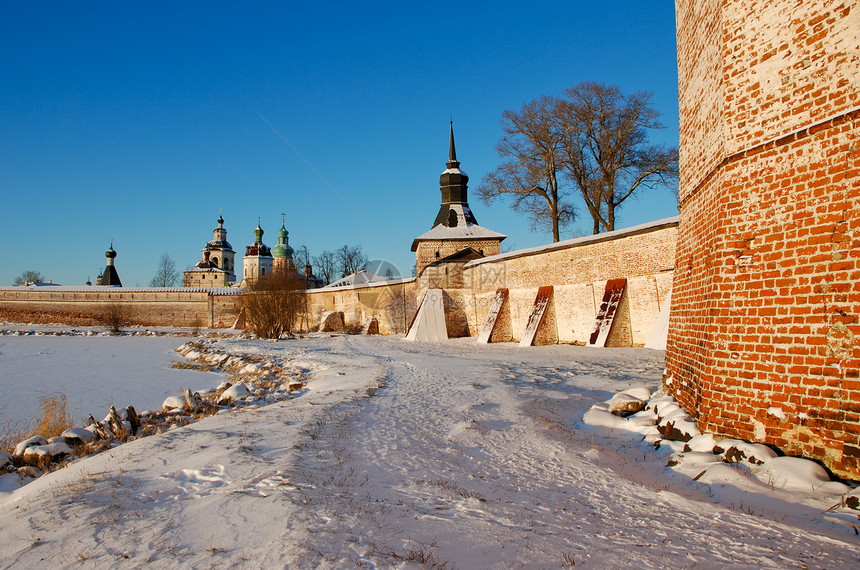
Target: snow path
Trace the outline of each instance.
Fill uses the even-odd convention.
[[[598,350],[567,346],[521,349],[509,344],[477,347],[470,338],[432,345],[392,338],[339,336],[277,343],[219,340],[228,351],[278,354],[312,370],[310,389],[295,399],[261,408],[221,414],[180,429],[136,441],[45,476],[6,497],[0,494],[0,566],[53,567],[118,565],[122,567],[350,567],[359,563],[378,567],[403,566],[406,560],[445,563],[452,567],[558,567],[573,559],[577,566],[663,566],[856,567],[860,561],[857,538],[846,528],[775,515],[762,509],[716,503],[699,484],[665,468],[666,455],[585,429],[578,421],[592,404],[633,385],[657,386],[662,368],[662,353],[638,349]]]

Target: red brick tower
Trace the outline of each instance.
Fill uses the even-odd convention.
[[[860,479],[860,323],[860,135],[860,7],[855,1],[790,0],[676,0],[681,132],[680,226],[667,357],[666,382],[703,430],[773,444],[788,454],[817,458],[839,475]]]

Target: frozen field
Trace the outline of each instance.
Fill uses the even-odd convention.
[[[134,405],[137,410],[160,408],[165,397],[184,387],[196,390],[216,386],[224,375],[169,368],[171,362],[184,360],[173,350],[187,339],[170,337],[48,336],[5,336],[0,336],[0,389],[3,395],[0,399],[0,430],[8,425],[22,427],[39,414],[41,399],[47,395],[63,393],[67,395],[67,411],[82,422],[90,413],[101,420],[110,405],[123,406]]]
[[[277,343],[228,339],[215,344],[229,353],[274,354],[310,371],[309,389],[297,398],[260,408],[220,413],[198,423],[130,443],[74,463],[0,498],[0,567],[325,567],[557,568],[574,564],[578,567],[775,567],[844,568],[860,566],[860,542],[849,520],[827,514],[827,502],[810,494],[777,490],[755,493],[699,483],[666,467],[667,455],[625,434],[585,427],[580,420],[591,405],[631,386],[658,387],[664,354],[643,349],[589,349],[567,345],[522,349],[510,344],[477,347],[472,338],[427,345],[389,337],[323,336]],[[112,349],[117,358],[132,358],[148,378],[175,373],[164,369],[168,352],[183,339],[148,345],[150,339],[132,338]],[[54,376],[63,375],[63,359],[54,359]],[[93,355],[106,353],[98,338],[93,340]],[[137,359],[138,351],[163,356]],[[177,375],[177,388],[190,381]]]

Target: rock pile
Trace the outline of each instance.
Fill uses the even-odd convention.
[[[672,398],[661,390],[651,394],[647,388],[632,388],[616,394],[609,400],[593,405],[583,417],[583,423],[594,427],[639,434],[644,441],[655,446],[670,449],[668,467],[685,474],[702,483],[739,486],[743,488],[782,489],[792,492],[815,493],[819,495],[842,495],[839,506],[860,510],[860,487],[833,479],[827,471],[816,462],[799,457],[782,456],[778,451],[766,445],[700,433],[695,421]]]
[[[194,392],[185,388],[180,395],[167,397],[160,410],[137,412],[133,406],[122,408],[110,407],[104,419],[100,421],[90,415],[86,426],[67,429],[60,435],[52,438],[36,435],[19,442],[12,453],[0,451],[0,478],[17,475],[17,486],[28,483],[48,471],[60,468],[76,458],[99,452],[138,438],[163,432],[169,429],[187,424],[223,410],[253,406],[258,407],[291,398],[304,388],[307,382],[307,371],[298,367],[257,356],[228,354],[214,347],[213,341],[197,341],[184,344],[176,349],[187,361],[177,367],[210,370],[228,373],[230,377],[216,388]]]

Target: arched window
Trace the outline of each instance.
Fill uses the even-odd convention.
[[[217,257],[213,257],[212,260],[212,262],[216,268],[217,267],[219,266],[219,260]]]

